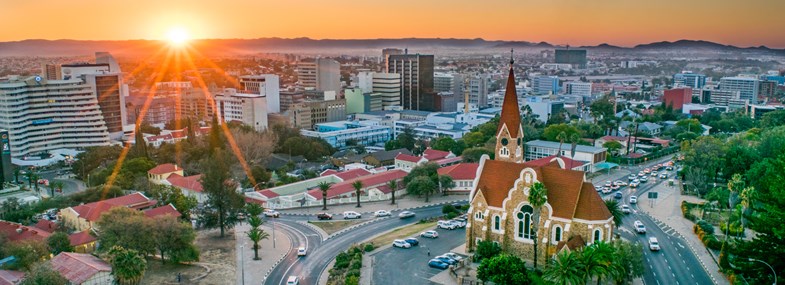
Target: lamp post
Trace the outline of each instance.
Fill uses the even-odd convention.
[[[769,267],[771,269],[774,276],[774,282],[771,284],[776,285],[777,283],[777,276],[776,272],[772,266],[766,262],[761,260],[750,258],[748,258],[748,261],[753,261],[762,263]]]
[[[241,245],[241,272],[242,284],[244,285],[245,278],[244,273],[244,261],[245,263],[244,256],[244,245],[245,244]]]

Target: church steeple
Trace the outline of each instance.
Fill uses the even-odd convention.
[[[497,132],[497,137],[495,160],[502,160],[521,163],[523,162],[523,133],[521,124],[520,113],[517,96],[514,72],[513,67],[514,61],[511,49],[510,68],[502,108],[499,125]]]

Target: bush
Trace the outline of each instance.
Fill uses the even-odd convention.
[[[727,223],[721,223],[720,225],[720,229],[723,234],[727,233],[728,235],[733,236],[739,236],[743,237],[744,235],[743,230],[740,224],[733,222],[735,223],[731,223],[730,229],[727,228]]]
[[[455,212],[449,212],[451,213],[447,213],[446,216],[447,219],[452,219],[458,216],[459,216],[459,214]]]
[[[501,253],[501,248],[498,244],[491,241],[480,241],[477,245],[477,249],[475,255],[474,254],[475,260],[473,261],[478,262],[482,260],[482,259],[491,258]]]
[[[354,276],[356,276],[358,279],[360,275],[360,269],[351,269],[346,272],[346,277],[348,278]]]
[[[713,235],[714,233],[714,226],[711,225],[711,224],[704,220],[700,220],[696,225],[706,234]]]
[[[374,250],[375,248],[374,244],[370,243],[366,244],[365,243],[364,250],[366,252],[370,252]]]
[[[357,269],[358,271],[361,267],[362,269],[362,262],[361,260],[357,260],[355,259],[351,264],[349,267],[351,272],[351,270],[353,270]]]
[[[690,203],[686,201],[682,201],[681,208],[684,217],[689,220],[695,222],[697,219],[693,213],[692,215],[692,209],[696,207],[698,205],[696,204]]]
[[[447,204],[442,207],[442,213],[445,214],[453,213],[457,211],[457,210],[454,206],[450,204]]]
[[[358,285],[359,283],[359,278],[355,276],[351,276],[346,279],[345,285]]]

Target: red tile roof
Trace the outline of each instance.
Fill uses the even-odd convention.
[[[171,204],[166,205],[150,209],[144,211],[144,214],[149,218],[166,215],[171,215],[176,217],[180,217],[181,213]]]
[[[352,185],[355,181],[362,181],[363,185],[363,189],[374,188],[381,186],[392,180],[400,180],[408,174],[405,171],[397,169],[388,171],[365,176],[337,183],[331,185],[330,189],[327,192],[327,198],[331,199],[342,194],[351,193],[355,191]],[[308,194],[318,200],[322,199],[322,191],[317,188],[309,191]]]
[[[19,224],[0,220],[0,232],[8,238],[8,240],[14,242],[14,241],[37,240],[44,240],[49,237],[50,233],[33,227],[29,227]]]
[[[81,254],[77,253],[63,252],[53,258],[51,261],[52,268],[60,273],[64,277],[69,280],[72,284],[80,284],[88,280],[95,275],[101,272],[111,272],[112,268],[109,264],[95,256],[88,254]]]
[[[345,181],[346,180],[354,179],[360,177],[372,174],[370,171],[360,168],[355,168],[357,169],[353,169],[342,172],[335,173],[335,175]]]
[[[203,188],[200,181],[201,175],[193,175],[184,177],[178,174],[172,174],[166,179],[171,185],[179,188],[197,192],[202,192]]]
[[[563,249],[565,246],[571,251],[577,250],[585,246],[585,242],[581,236],[580,235],[576,235],[571,238],[567,241],[562,240],[557,244],[556,249],[557,252]]]
[[[571,159],[567,157],[563,156],[556,158],[558,157],[555,155],[550,156],[526,162],[527,165],[538,166],[544,166],[549,164],[560,159],[563,161],[566,168],[569,169],[585,165],[587,163],[580,161]]]
[[[165,164],[161,164],[149,170],[148,173],[158,175],[175,172],[175,171],[182,170],[182,168],[180,168],[175,164],[167,163]]]
[[[445,158],[434,161],[434,163],[438,164],[439,165],[446,165],[462,161],[462,157],[453,157],[451,158]]]
[[[419,157],[415,156],[401,153],[401,154],[396,155],[395,159],[397,160],[401,160],[416,163],[418,162],[422,159]]]
[[[322,176],[326,176],[336,174],[338,173],[338,171],[333,169],[328,169],[324,171],[319,175]]]
[[[142,194],[137,192],[132,194],[87,204],[71,207],[79,216],[89,221],[97,221],[100,217],[100,215],[114,207],[121,206],[138,209],[150,206],[155,204],[156,200],[151,200]]]
[[[96,241],[96,238],[91,235],[90,236],[89,230],[79,232],[75,233],[68,236],[71,246],[77,246],[87,244]]]
[[[274,198],[280,196],[280,195],[273,191],[268,189],[264,190],[258,191],[257,192],[266,197],[269,199]]]
[[[424,151],[424,152],[422,156],[426,158],[428,161],[432,161],[441,159],[446,157],[452,153],[445,151],[436,150],[429,148]]]
[[[502,126],[506,125],[512,138],[516,138],[521,127],[520,118],[520,110],[518,103],[514,73],[511,62],[508,79],[507,80],[506,89],[503,101],[502,110],[500,118],[500,122],[497,131],[497,135],[501,130]]]
[[[57,231],[58,226],[57,224],[51,221],[44,219],[40,219],[33,227],[49,233],[53,233],[56,229]]]
[[[22,280],[24,276],[24,272],[7,270],[0,270],[0,285],[13,285],[18,284]]]
[[[454,180],[472,180],[476,177],[476,173],[479,166],[479,163],[461,163],[445,167],[439,168],[437,171],[439,175],[446,175],[450,176]]]

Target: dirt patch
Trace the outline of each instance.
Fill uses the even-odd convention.
[[[221,238],[218,230],[209,230],[207,231],[197,231],[197,235],[195,243],[200,251],[200,258],[199,265],[182,265],[162,264],[157,260],[148,260],[148,268],[142,281],[141,284],[190,284],[209,285],[234,284],[236,279],[236,268],[235,239],[233,230],[228,231],[225,237]],[[207,272],[203,266],[210,267],[210,272],[205,277],[195,281],[190,280]],[[177,283],[176,277],[179,272],[181,275],[181,282]]]
[[[383,246],[384,245],[391,244],[393,240],[398,239],[419,235],[419,233],[429,229],[433,229],[436,225],[436,222],[429,222],[427,223],[419,223],[404,227],[396,229],[377,237],[369,242],[373,244],[377,247]]]
[[[308,222],[322,229],[329,235],[356,224],[362,223],[366,220],[352,220],[350,221],[310,221]]]

